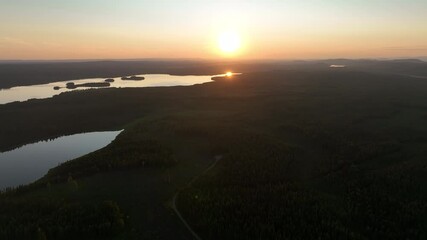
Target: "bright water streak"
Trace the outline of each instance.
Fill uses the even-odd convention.
[[[91,87],[83,87],[75,89],[69,89],[65,88],[66,82],[72,82],[76,84],[91,83],[99,83],[104,82],[106,78],[96,78],[92,79],[87,79],[64,81],[45,84],[27,86],[15,87],[8,89],[4,89],[0,90],[0,104],[4,104],[16,101],[25,101],[31,99],[40,99],[49,98],[64,92],[89,89]],[[222,76],[224,75],[206,76],[178,76],[162,74],[148,74],[146,75],[138,75],[145,77],[145,80],[121,80],[121,78],[113,78],[114,82],[110,83],[110,87],[119,88],[128,88],[172,86],[186,86],[204,83],[212,81],[212,77],[218,76]],[[62,87],[58,90],[54,90],[53,87]]]

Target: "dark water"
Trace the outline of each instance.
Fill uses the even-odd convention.
[[[28,184],[42,177],[52,168],[63,162],[82,156],[104,147],[110,143],[122,131],[113,131],[109,132],[95,132],[78,134],[58,138],[51,141],[44,141],[23,146],[19,148],[8,152],[0,153],[0,190],[9,187],[14,187],[23,184]]]

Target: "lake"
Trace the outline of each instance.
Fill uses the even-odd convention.
[[[45,175],[50,169],[68,160],[74,159],[104,147],[113,141],[121,131],[109,131],[107,132],[94,132],[71,135],[62,137],[49,141],[42,141],[37,143],[25,145],[21,147],[11,151],[0,153],[0,190],[9,187],[14,187],[25,184],[31,183]]]
[[[79,87],[75,89],[70,89],[66,88],[66,83],[73,83],[76,85],[91,83],[102,84],[108,84],[105,80],[107,78],[94,78],[90,79],[85,79],[75,80],[56,82],[45,84],[27,86],[15,87],[8,89],[4,89],[0,90],[0,104],[4,104],[17,101],[25,101],[31,99],[38,99],[49,98],[64,92],[89,89],[94,88],[103,88],[101,87]],[[120,78],[111,78],[115,82],[109,82],[110,86],[106,87],[121,88],[129,88],[152,87],[182,86],[186,86],[204,83],[212,81],[212,77],[225,76],[225,74],[220,75],[188,76],[178,76],[163,74],[149,74],[145,75],[137,75],[137,77],[144,77],[144,80],[123,80]],[[55,86],[59,89],[54,90]]]

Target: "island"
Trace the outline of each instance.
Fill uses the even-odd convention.
[[[62,87],[56,86],[54,86],[53,88],[54,90],[58,90]]]
[[[69,83],[66,83],[66,88],[69,89],[75,89],[76,87],[75,83],[71,82],[67,82]]]
[[[95,88],[102,87],[110,87],[110,83],[108,82],[95,82],[89,83],[77,84],[70,82],[71,83],[67,83],[66,86],[67,89],[75,89],[81,87],[91,87]]]
[[[106,82],[111,83],[115,81],[113,78],[109,78],[104,81]]]
[[[132,80],[137,81],[146,79],[143,77],[135,76],[131,76],[129,77],[122,77],[121,80]]]

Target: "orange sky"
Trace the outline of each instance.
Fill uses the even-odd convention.
[[[103,0],[85,1],[81,0],[67,1],[42,0],[36,1],[14,0],[3,0],[0,9],[0,59],[71,59],[158,58],[197,58],[278,59],[333,58],[341,57],[350,58],[379,57],[410,57],[427,56],[427,1],[379,0],[340,1],[336,0],[309,0],[305,1],[287,0],[248,0],[222,1],[200,0],[169,0],[145,1],[129,0],[125,1]],[[225,56],[219,49],[217,39],[221,33],[230,29],[239,33],[243,47],[235,54]]]

